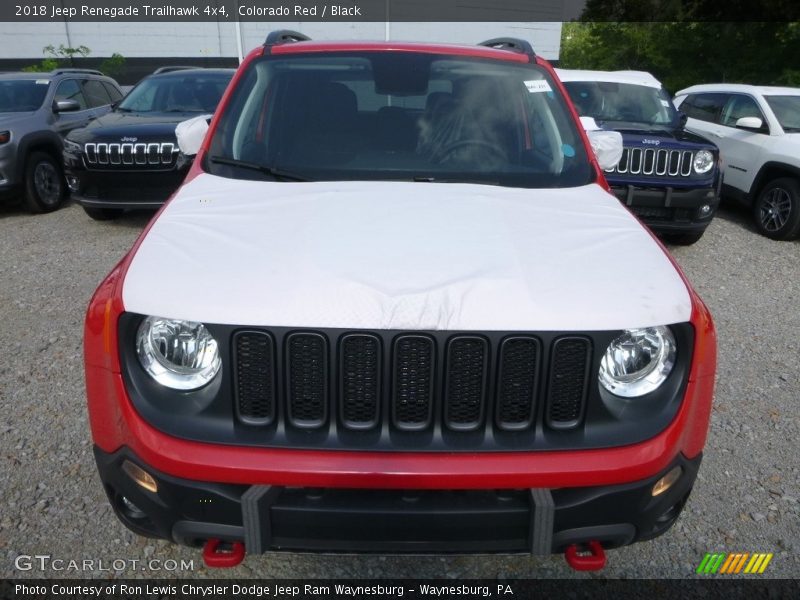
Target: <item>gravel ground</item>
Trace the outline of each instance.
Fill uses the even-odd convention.
[[[131,568],[83,575],[136,577],[140,576],[343,577],[587,577],[569,570],[562,557],[343,557],[290,555],[250,556],[241,567],[227,571],[206,571],[198,551],[132,535],[112,514],[95,473],[85,406],[81,351],[83,312],[96,285],[130,246],[151,215],[134,213],[114,223],[94,223],[74,204],[55,213],[34,217],[12,207],[0,207],[0,303],[6,316],[0,322],[0,452],[0,573],[3,577],[82,576],[79,572],[19,571],[14,567],[17,555],[49,554],[53,559],[102,559],[107,567],[114,559],[194,560],[194,569],[176,573],[143,571]],[[658,540],[611,552],[603,577],[685,578],[691,575],[706,551],[775,552],[768,572],[774,577],[796,577],[800,572],[800,455],[797,441],[800,437],[800,242],[774,242],[755,234],[745,211],[725,207],[699,244],[671,250],[713,312],[718,326],[720,357],[715,405],[704,463],[691,500],[676,526]]]

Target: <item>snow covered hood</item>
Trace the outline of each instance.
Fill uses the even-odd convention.
[[[123,286],[123,301],[127,311],[203,322],[266,326],[431,330],[590,330],[617,329],[688,321],[692,310],[688,290],[666,255],[621,204],[597,185],[564,189],[520,189],[468,184],[371,182],[297,183],[232,180],[204,174],[184,186],[153,225],[132,260]]]

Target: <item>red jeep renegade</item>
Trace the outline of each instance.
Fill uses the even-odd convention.
[[[202,119],[178,127],[183,153],[196,155],[189,177],[98,289],[89,306],[85,331],[85,362],[89,411],[100,477],[118,517],[135,532],[200,547],[211,565],[236,564],[247,553],[274,551],[564,553],[575,568],[599,568],[606,550],[661,535],[677,520],[695,480],[709,424],[716,359],[715,333],[709,312],[662,246],[610,193],[602,169],[619,161],[621,141],[615,132],[585,131],[553,69],[522,40],[495,39],[474,47],[407,43],[313,42],[296,32],[274,32],[239,68],[210,124]]]

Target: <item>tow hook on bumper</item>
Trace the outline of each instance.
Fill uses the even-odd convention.
[[[232,542],[228,548],[222,548],[223,541],[216,539],[208,539],[203,548],[203,559],[206,566],[213,568],[230,568],[238,566],[244,560],[245,554],[245,545],[241,542]]]
[[[565,552],[565,558],[568,565],[576,571],[597,571],[603,569],[606,563],[606,556],[602,545],[597,540],[592,540],[580,548],[575,544],[568,546]]]

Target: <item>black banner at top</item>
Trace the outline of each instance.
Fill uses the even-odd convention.
[[[613,21],[800,21],[800,3],[795,0],[639,0],[3,0],[0,4],[0,22],[134,22],[138,21],[189,22],[214,21],[290,22],[305,21],[330,22],[375,22],[384,21],[407,22],[557,22],[574,20]]]

